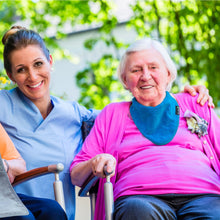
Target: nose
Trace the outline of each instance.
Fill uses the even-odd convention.
[[[144,67],[143,70],[141,77],[141,79],[145,80],[150,78],[151,76],[149,69],[146,67]]]
[[[38,71],[32,68],[30,68],[28,72],[28,78],[32,81],[36,80],[37,79],[37,75]]]

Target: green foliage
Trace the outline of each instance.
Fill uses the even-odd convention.
[[[174,84],[172,92],[177,92],[182,89],[184,84],[203,84],[208,87],[211,94],[216,104],[220,102],[220,77],[218,77],[218,71],[220,70],[219,53],[220,43],[219,39],[220,35],[219,29],[220,19],[219,13],[220,9],[220,2],[216,1],[192,1],[148,0],[150,1],[137,0],[131,7],[134,13],[127,26],[135,29],[139,38],[150,36],[159,40],[169,48],[171,56],[174,60],[178,68],[178,74],[179,78],[178,83]],[[91,50],[99,41],[103,41],[103,38],[107,46],[113,46],[117,52],[123,44],[115,39],[107,28],[107,36],[103,35],[99,38],[87,40],[86,47]],[[89,97],[86,97],[86,90],[82,95],[81,101],[85,96],[87,101],[84,104],[92,103],[96,105],[97,100],[89,96],[92,95],[87,93]],[[85,77],[91,69],[87,69],[81,77]],[[103,81],[107,80],[103,76]],[[104,88],[100,85],[102,89],[107,90]],[[124,99],[125,95],[120,98]]]
[[[70,58],[58,45],[56,40],[63,38],[66,36],[64,25],[69,25],[73,27],[78,24],[91,24],[93,19],[96,15],[91,12],[89,3],[93,1],[85,1],[77,0],[73,1],[69,0],[62,1],[50,0],[24,0],[6,1],[2,0],[4,1],[0,1],[0,33],[2,33],[2,37],[5,32],[14,24],[25,26],[38,32],[44,39],[47,45],[50,50],[56,51],[56,54],[59,54],[59,59],[66,58]],[[9,79],[8,78],[0,63],[0,77],[5,80],[0,81],[0,89],[4,88],[8,89],[14,86],[12,84],[2,83]],[[3,61],[3,46],[4,45],[0,44],[0,60]]]
[[[101,43],[112,49],[113,47],[114,54],[105,54],[95,63],[88,63],[87,67],[78,73],[77,78],[78,85],[81,89],[81,97],[78,101],[88,107],[102,108],[111,101],[124,99],[128,96],[122,93],[123,89],[115,76],[119,58],[119,51],[127,46],[116,38],[113,33],[118,23],[117,17],[114,13],[114,5],[111,0],[90,0],[86,1],[76,0],[72,1],[40,0],[18,0],[14,1],[0,1],[0,30],[2,34],[13,24],[19,20],[23,21],[27,19],[29,27],[39,32],[45,39],[51,50],[55,50],[59,52],[59,58],[70,57],[58,47],[56,39],[60,39],[66,37],[65,26],[70,26],[73,28],[79,25],[90,26],[95,25],[100,27],[97,36],[90,39],[85,42],[85,48],[92,51],[97,43]],[[208,86],[210,93],[215,100],[215,104],[220,103],[220,79],[218,71],[220,70],[220,55],[219,51],[220,47],[220,1],[213,1],[191,0],[184,1],[158,0],[137,0],[130,6],[134,14],[126,25],[135,30],[138,38],[146,37],[150,36],[159,40],[170,49],[170,53],[172,57],[177,65],[179,78],[177,83],[173,86],[173,91],[177,92],[182,89],[182,85],[187,83],[194,84],[202,83]],[[0,88],[7,88],[12,85],[5,83],[5,71],[0,69]],[[2,58],[3,47],[1,43],[0,48],[0,57]]]
[[[219,29],[220,19],[219,15],[220,9],[220,1],[171,1],[167,0],[161,1],[143,1],[139,0],[133,7],[134,15],[129,25],[134,25],[139,36],[151,36],[160,39],[164,44],[167,43],[172,51],[171,54],[178,67],[178,75],[183,79],[180,81],[187,81],[191,84],[197,84],[201,78],[205,78],[207,80],[208,84],[207,84],[211,94],[216,102],[220,99],[220,87],[216,86],[220,84],[220,77],[217,77],[220,63],[217,61],[219,58],[219,52],[220,44],[219,40],[220,34]],[[137,18],[145,22],[139,22],[136,26]]]
[[[114,58],[111,54],[107,55],[106,53],[99,61],[95,63],[90,63],[88,68],[82,71],[77,74],[77,84],[81,89],[81,97],[78,101],[89,108],[93,107],[97,109],[101,109],[112,101],[111,97],[116,93],[121,91],[122,87],[118,85],[118,80],[113,73],[115,73],[118,65],[118,60]]]

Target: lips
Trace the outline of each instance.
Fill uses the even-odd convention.
[[[28,87],[32,88],[36,88],[40,86],[42,83],[42,81],[34,85],[28,85]]]

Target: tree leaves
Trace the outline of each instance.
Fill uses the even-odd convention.
[[[127,45],[123,42],[119,41],[114,33],[119,22],[114,10],[116,6],[111,0],[88,0],[84,1],[78,0],[67,0],[63,1],[49,0],[39,1],[41,0],[17,0],[15,1],[0,1],[0,30],[2,34],[15,22],[19,20],[27,22],[27,26],[39,32],[44,37],[49,48],[58,52],[60,58],[64,57],[69,58],[68,53],[62,52],[62,48],[59,48],[56,39],[66,38],[66,34],[77,28],[85,29],[88,27],[98,27],[97,35],[87,40],[84,45],[89,50],[93,51],[96,45],[101,42],[113,51],[111,54],[104,54],[96,63],[88,63],[87,67],[77,74],[77,79],[78,85],[81,89],[81,97],[78,101],[88,107],[102,108],[111,101],[126,99],[128,95],[123,93],[123,89],[116,77],[116,71],[121,52]],[[219,51],[220,45],[220,2],[216,1],[188,0],[190,1],[154,0],[136,0],[130,6],[133,12],[133,15],[126,25],[135,30],[138,38],[150,36],[159,40],[170,49],[170,53],[178,68],[178,78],[173,91],[177,92],[186,83],[194,84],[201,83],[208,86],[210,93],[213,97],[216,105],[220,102],[220,79],[219,75],[220,65],[220,55]],[[4,84],[6,75],[1,64],[0,67],[0,88],[10,88],[10,84]],[[0,56],[2,57],[3,46],[1,43],[0,48]]]

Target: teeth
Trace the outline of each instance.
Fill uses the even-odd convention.
[[[152,86],[144,86],[140,88],[144,89],[148,89],[154,87]]]
[[[31,86],[29,84],[29,87],[34,88],[38,87],[42,82],[39,82],[38,84]]]

